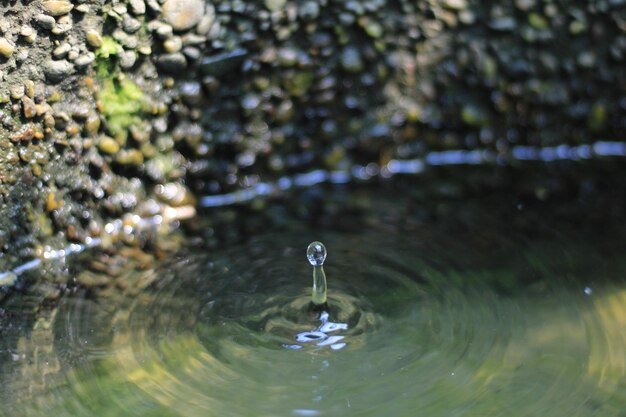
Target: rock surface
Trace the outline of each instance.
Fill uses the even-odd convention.
[[[580,144],[598,140],[626,139],[626,73],[626,37],[623,2],[540,2],[533,0],[478,2],[447,0],[426,2],[373,0],[337,2],[320,1],[266,0],[260,2],[184,0],[123,0],[108,2],[17,0],[0,6],[0,233],[1,264],[11,265],[35,255],[37,246],[63,247],[66,243],[98,235],[109,221],[130,214],[143,215],[168,202],[154,193],[162,184],[191,196],[227,192],[260,179],[270,179],[303,169],[348,167],[355,164],[422,155],[427,150],[480,148],[504,153],[514,144],[537,145]],[[46,205],[50,192],[60,204]]]

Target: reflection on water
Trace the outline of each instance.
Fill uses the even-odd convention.
[[[2,330],[1,414],[16,416],[404,416],[623,416],[626,405],[626,261],[621,258],[625,240],[619,236],[593,236],[574,230],[538,238],[511,228],[511,221],[497,221],[496,216],[466,212],[468,228],[450,231],[449,224],[413,225],[410,215],[392,214],[390,207],[406,207],[394,199],[386,206],[383,198],[376,214],[385,221],[367,221],[359,231],[342,233],[302,228],[255,237],[242,244],[212,252],[196,247],[148,271],[128,271],[128,281],[138,284],[78,291],[62,299],[58,308],[41,309],[38,320],[27,327]],[[302,253],[308,242],[320,238],[331,253],[324,266],[328,277],[328,315],[310,314],[311,267]],[[26,294],[20,302],[6,307],[5,314],[28,313],[34,304]]]

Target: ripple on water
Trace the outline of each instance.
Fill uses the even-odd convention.
[[[123,416],[339,416],[352,414],[368,416],[449,415],[480,416],[618,416],[626,407],[626,289],[612,276],[565,276],[559,266],[545,267],[549,255],[531,262],[530,255],[520,255],[523,267],[508,261],[508,269],[443,267],[439,261],[419,256],[411,239],[386,239],[380,236],[328,236],[325,240],[329,253],[327,262],[329,318],[309,314],[311,267],[303,256],[301,236],[282,236],[283,250],[277,249],[276,236],[261,237],[244,246],[213,254],[194,253],[154,271],[154,283],[145,290],[124,297],[117,304],[79,294],[65,299],[53,321],[54,351],[51,355],[59,368],[37,395],[12,399],[8,409],[19,411],[19,415]],[[495,292],[493,283],[526,273],[541,275],[508,292]],[[321,342],[302,340],[302,334],[322,331]],[[591,277],[596,282],[613,282],[596,285],[591,293],[585,289]],[[545,268],[529,269],[533,262]],[[464,265],[459,258],[450,265]],[[346,343],[336,350],[330,346]]]

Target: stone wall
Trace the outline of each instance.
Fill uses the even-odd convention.
[[[596,140],[623,140],[626,136],[626,1],[521,0],[511,1],[430,0],[299,1],[107,0],[42,1],[12,0],[0,5],[0,260],[4,267],[40,254],[49,245],[58,247],[100,234],[108,221],[128,214],[151,215],[169,207],[193,206],[196,196],[231,191],[252,182],[317,167],[340,168],[359,163],[417,156],[428,150],[490,148],[504,153],[513,144],[545,145],[586,143]]]

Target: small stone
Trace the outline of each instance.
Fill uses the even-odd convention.
[[[264,3],[266,8],[271,11],[274,12],[280,11],[284,8],[286,4],[286,0],[265,0]]]
[[[87,32],[86,37],[87,43],[91,46],[95,48],[100,48],[103,44],[103,40],[99,32],[95,30],[92,29]]]
[[[25,90],[24,85],[20,84],[16,84],[9,87],[9,91],[12,99],[18,100],[22,98],[25,94]]]
[[[208,34],[212,27],[215,19],[215,14],[207,13],[202,18],[198,24],[196,28],[196,32],[199,34],[204,35]]]
[[[72,3],[68,1],[44,1],[41,5],[44,11],[51,16],[60,16],[65,15],[71,11],[74,7]]]
[[[288,67],[296,65],[298,62],[298,53],[297,49],[289,47],[284,47],[279,50],[277,55],[278,61],[281,66]]]
[[[369,19],[359,19],[359,22],[365,31],[370,37],[375,38],[380,38],[383,33],[383,28],[381,24],[373,20]]]
[[[584,68],[592,68],[595,66],[596,60],[596,56],[594,52],[592,51],[582,51],[577,57],[577,59],[578,65]]]
[[[467,1],[465,0],[443,0],[442,5],[447,8],[449,9],[456,10],[462,10],[466,8],[467,8]]]
[[[119,62],[120,66],[124,69],[128,69],[134,66],[135,62],[136,62],[137,56],[135,52],[131,50],[126,51],[126,49],[118,54]]]
[[[64,15],[57,19],[57,21],[56,25],[51,31],[53,34],[58,35],[64,34],[68,32],[72,29],[73,25],[71,16],[69,15]]]
[[[60,60],[58,61],[49,61],[44,64],[44,72],[46,76],[50,81],[55,82],[60,82],[66,77],[73,73],[74,67],[71,63],[66,60]]]
[[[1,55],[6,58],[10,58],[13,54],[15,50],[15,44],[11,41],[3,37],[0,37],[0,55]]]
[[[363,63],[360,56],[358,49],[355,47],[349,46],[343,50],[340,58],[342,67],[349,72],[356,73],[362,71],[363,67]]]
[[[52,108],[48,103],[44,102],[36,105],[36,110],[37,116],[47,115],[48,113],[52,112]],[[45,122],[45,117],[44,120]]]
[[[68,54],[71,49],[71,46],[67,43],[63,43],[57,47],[53,50],[52,54],[55,59],[59,59],[63,58]]]
[[[120,151],[120,146],[118,142],[114,139],[108,136],[102,136],[98,142],[98,149],[102,152],[110,155],[115,154]]]
[[[33,81],[31,80],[26,80],[24,84],[25,93],[28,97],[32,99],[35,95],[35,85]]]
[[[16,62],[20,63],[25,61],[27,60],[29,55],[28,50],[24,49],[20,49],[22,50],[18,50],[15,55]]]
[[[201,52],[198,48],[190,46],[186,46],[188,47],[183,48],[183,53],[189,60],[194,61],[200,58],[201,54]]]
[[[125,5],[120,3],[119,3],[115,5],[112,10],[118,15],[121,16],[123,16],[127,14],[127,9]]]
[[[166,0],[162,7],[163,16],[168,23],[171,24],[174,30],[181,31],[187,30],[192,28],[198,24],[204,15],[205,7],[207,4],[202,0]]]
[[[82,5],[78,5],[75,9],[77,12],[85,14],[90,12],[90,6],[87,4],[80,4]]]
[[[527,11],[535,7],[536,3],[536,0],[515,0],[515,5],[519,10],[523,11]]]
[[[489,27],[497,31],[513,31],[517,28],[517,24],[514,18],[508,16],[499,17],[494,19],[489,22]]]
[[[158,2],[157,0],[146,0],[146,5],[150,8],[152,12],[157,13],[161,13],[161,7]]]
[[[67,58],[70,61],[75,61],[80,56],[80,52],[74,48],[72,48],[69,52]]]
[[[86,52],[88,53],[82,55],[77,58],[74,62],[77,68],[82,68],[86,67],[92,63],[95,59],[95,54],[92,52]]]
[[[464,122],[468,125],[476,127],[486,126],[489,122],[489,114],[487,110],[477,105],[471,104],[466,104],[462,109],[461,113],[461,117]]]
[[[173,34],[173,30],[172,26],[166,24],[162,24],[157,27],[156,31],[157,35],[163,39],[170,38]]]
[[[530,25],[534,28],[538,30],[544,30],[548,28],[549,27],[549,23],[547,19],[539,14],[540,13],[530,13],[528,16],[528,20]]]
[[[195,33],[187,33],[182,39],[183,45],[187,46],[192,45],[201,45],[205,43],[206,41],[206,37],[194,34]]]
[[[101,123],[100,117],[96,114],[94,113],[90,113],[84,123],[85,132],[89,135],[96,135],[99,130]]]
[[[32,43],[36,40],[37,36],[37,35],[36,31],[30,26],[26,25],[21,27],[20,34],[28,43]]]
[[[458,15],[459,19],[460,22],[464,24],[469,25],[473,24],[476,20],[476,16],[473,11],[469,9],[465,9],[465,10],[460,11]]]
[[[570,34],[574,35],[578,35],[587,31],[587,26],[586,22],[579,20],[573,20],[568,27]]]
[[[148,56],[152,54],[152,48],[148,45],[140,45],[137,50],[138,53],[143,55]]]
[[[141,23],[136,19],[129,16],[130,15],[125,15],[122,24],[123,29],[128,33],[134,33],[138,31],[141,27]]]
[[[166,54],[162,55],[157,58],[157,66],[167,73],[178,73],[185,70],[187,63],[185,58],[182,53],[176,52],[178,53]]]
[[[37,115],[37,111],[36,106],[33,100],[27,96],[23,96],[22,99],[22,104],[24,117],[29,119],[34,117]]]
[[[137,149],[127,149],[119,152],[116,157],[117,162],[123,165],[128,165],[139,166],[144,162],[144,158],[142,153]]]
[[[181,38],[177,36],[173,36],[165,41],[163,45],[164,49],[167,53],[172,53],[179,52],[182,48],[182,40]]]
[[[56,20],[51,16],[43,14],[39,14],[35,16],[35,20],[40,27],[47,30],[51,30],[55,27],[56,23]]]
[[[146,8],[145,4],[143,0],[129,0],[129,4],[131,12],[136,15],[141,15],[145,14],[146,10]]]
[[[298,12],[299,16],[305,20],[309,20],[312,21],[316,19],[319,15],[320,11],[320,7],[317,1],[306,1],[300,8]]]

